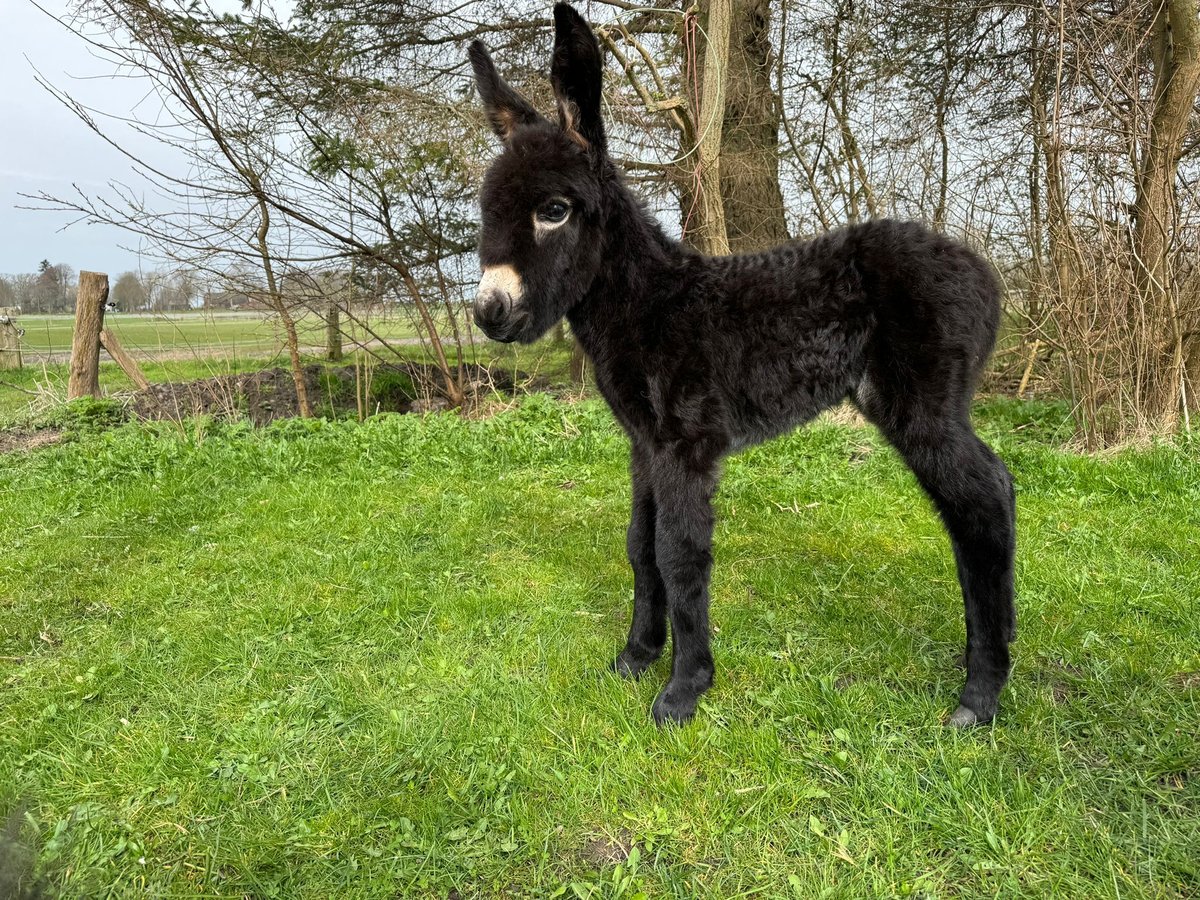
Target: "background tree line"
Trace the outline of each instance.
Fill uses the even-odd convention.
[[[993,386],[1058,392],[1069,398],[1081,433],[1091,447],[1139,433],[1188,428],[1200,405],[1200,289],[1197,272],[1200,33],[1196,0],[1014,0],[1004,3],[951,4],[919,0],[702,0],[697,4],[594,0],[580,4],[597,27],[609,66],[605,99],[614,150],[668,229],[707,252],[745,251],[878,215],[921,219],[984,248],[1005,277],[1008,317]],[[139,175],[158,186],[152,202],[126,184],[97,195],[37,199],[133,230],[162,256],[203,272],[252,271],[265,303],[287,324],[295,312],[280,284],[318,268],[339,272],[342,285],[364,279],[413,311],[440,375],[438,388],[456,404],[471,399],[461,363],[474,359],[473,334],[463,310],[474,286],[474,191],[494,147],[477,106],[462,55],[467,40],[483,37],[512,81],[550,109],[545,70],[550,33],[549,4],[391,0],[300,0],[286,20],[257,0],[231,16],[197,0],[81,0],[71,22],[124,71],[150,79],[162,99],[165,119],[146,116],[141,128],[174,147],[186,164],[168,172],[133,158]],[[338,324],[359,316],[344,290],[323,290],[315,282],[307,303]],[[85,108],[74,106],[85,124],[122,146]],[[355,321],[356,333],[370,335],[370,321]]]
[[[127,271],[115,276],[108,299],[120,312],[180,312],[205,304],[206,290],[193,271],[185,269],[163,270],[154,269],[139,272]],[[37,272],[12,275],[0,275],[0,307],[16,307],[26,314],[66,314],[75,311],[78,274],[66,263],[50,264],[48,260],[41,260]]]
[[[65,263],[52,264],[44,259],[38,265],[37,272],[12,275],[0,275],[0,307],[19,308],[28,313],[51,313],[68,312],[74,309],[74,292],[76,276],[72,267]]]

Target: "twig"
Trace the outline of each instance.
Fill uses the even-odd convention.
[[[1035,339],[1032,345],[1029,359],[1019,384],[1017,391],[1017,398],[1022,397],[1028,384],[1041,343],[1039,339]]]

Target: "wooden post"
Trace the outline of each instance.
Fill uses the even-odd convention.
[[[69,367],[68,400],[84,396],[100,397],[98,373],[100,348],[100,335],[109,291],[108,274],[80,271],[79,277],[72,348]]]
[[[340,320],[340,309],[336,297],[330,297],[327,302],[326,331],[326,358],[332,361],[340,361],[343,357],[342,338]]]
[[[20,334],[16,324],[15,317],[17,312],[16,308],[0,308],[0,370],[22,368],[22,360],[20,344]]]
[[[149,386],[149,382],[135,360],[126,352],[111,329],[104,328],[100,333],[100,343],[114,360],[118,363],[127,376],[133,381],[140,390],[146,390]]]

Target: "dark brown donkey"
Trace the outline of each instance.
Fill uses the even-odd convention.
[[[1009,470],[972,430],[968,410],[981,371],[994,343],[999,317],[999,286],[990,265],[965,246],[917,224],[880,219],[752,255],[706,257],[668,238],[631,192],[608,154],[601,112],[601,57],[587,22],[566,3],[554,7],[556,30],[551,75],[559,109],[556,123],[544,118],[500,77],[481,42],[472,43],[469,55],[488,118],[504,146],[482,186],[481,282],[474,310],[476,323],[492,340],[531,342],[565,316],[593,363],[599,388],[632,442],[633,507],[627,546],[636,586],[631,630],[613,666],[620,674],[635,678],[662,654],[670,619],[673,645],[671,678],[652,706],[657,723],[686,721],[714,679],[708,617],[714,494],[723,457],[794,428],[849,397],[899,451],[937,507],[952,540],[966,612],[967,683],[949,724],[962,726],[991,721],[1010,668],[1009,644],[1014,634],[1013,576],[1015,502]]]

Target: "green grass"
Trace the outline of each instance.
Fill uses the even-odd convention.
[[[628,492],[626,443],[598,402],[565,405],[536,396],[492,420],[381,415],[362,424],[289,421],[257,432],[244,427],[81,429],[71,443],[3,460],[0,494],[0,807],[29,802],[27,838],[40,847],[40,868],[65,896],[460,897],[1193,897],[1200,889],[1200,450],[1173,444],[1101,459],[1070,455],[1043,442],[1061,424],[1062,411],[1003,402],[983,408],[983,427],[1016,472],[1021,512],[1017,665],[996,726],[960,733],[939,725],[961,688],[962,613],[948,543],[911,477],[871,431],[822,424],[731,459],[720,494],[713,595],[718,681],[688,728],[656,731],[647,711],[668,670],[664,661],[634,685],[604,671],[624,638],[631,592],[623,545]]]
[[[284,345],[283,331],[277,317],[261,312],[193,312],[165,314],[110,313],[105,318],[105,325],[113,330],[126,349],[143,351],[147,353],[184,352],[210,353],[214,351],[230,357],[280,352]],[[26,332],[22,341],[23,349],[35,359],[38,353],[70,352],[74,315],[28,316],[19,317],[18,323]],[[416,335],[410,315],[394,313],[381,317],[372,317],[371,326],[382,338],[410,338]],[[297,319],[298,336],[302,345],[323,345],[325,340],[325,321],[314,314],[306,314]]]

